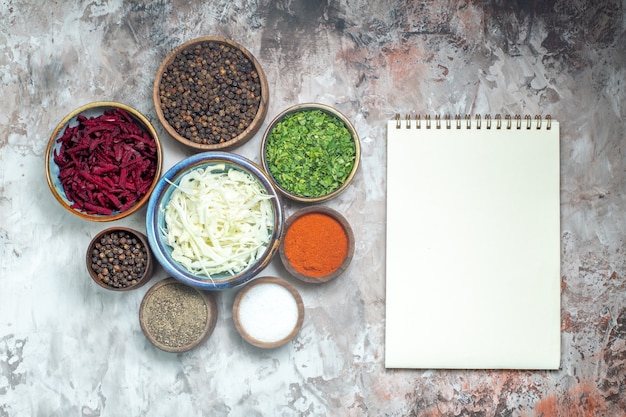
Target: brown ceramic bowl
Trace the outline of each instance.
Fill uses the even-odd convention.
[[[359,167],[361,149],[358,135],[352,124],[342,113],[330,106],[317,103],[306,103],[292,106],[277,115],[270,123],[264,134],[261,145],[261,159],[263,167],[279,192],[286,197],[292,200],[305,203],[316,203],[330,200],[344,191],[352,181]],[[321,190],[322,179],[328,179],[336,176],[336,171],[332,164],[339,164],[337,151],[324,144],[327,138],[316,134],[317,126],[304,122],[298,126],[298,135],[287,135],[286,118],[300,117],[314,112],[326,114],[327,120],[333,120],[339,126],[345,127],[347,142],[352,148],[352,160],[346,159],[341,168],[343,173],[341,182],[325,185]],[[303,125],[310,133],[302,134]],[[289,174],[284,176],[285,167],[289,167]],[[273,135],[274,130],[285,133]],[[302,139],[294,141],[294,136]],[[311,120],[304,116],[302,120]]]
[[[231,40],[219,37],[201,37],[183,43],[168,54],[158,69],[153,86],[153,100],[157,115],[163,126],[174,139],[195,151],[201,152],[205,151],[228,150],[244,144],[254,136],[264,122],[269,103],[269,89],[267,79],[260,64],[252,54],[241,45]],[[193,82],[186,81],[186,71],[192,64],[198,71]],[[193,56],[195,59],[183,58]]]
[[[160,141],[154,128],[148,119],[137,110],[125,104],[114,102],[93,102],[76,109],[66,116],[56,127],[51,135],[46,150],[45,161],[47,182],[54,197],[65,209],[83,219],[91,221],[102,222],[114,221],[129,216],[141,208],[148,200],[152,191],[160,177],[162,166],[162,150]],[[134,192],[136,200],[133,205],[123,210],[115,210],[105,213],[101,213],[84,209],[77,206],[76,198],[69,196],[61,178],[61,168],[55,155],[62,154],[62,144],[58,141],[63,135],[67,128],[73,128],[80,124],[79,118],[85,118],[89,119],[101,117],[107,112],[116,110],[122,110],[129,114],[134,124],[153,140],[152,156],[153,168],[149,170],[142,169],[138,171],[146,188],[143,193],[135,193],[134,184],[132,179],[125,185],[120,188],[121,168],[121,162],[114,162],[116,170],[103,173],[95,170],[97,166],[90,160],[84,163],[89,175],[96,178],[91,182],[86,180],[85,185],[94,186],[95,182],[104,178],[113,181],[111,187],[115,190],[113,194],[119,199],[124,198],[121,194],[122,191]],[[131,145],[137,149],[145,143],[137,140],[133,141],[127,137],[124,142]],[[98,151],[94,150],[90,150],[91,154]],[[83,191],[86,187],[82,187],[79,191]],[[87,153],[82,158],[88,158]],[[126,167],[126,172],[131,171]],[[152,174],[147,176],[147,171]],[[101,192],[101,188],[95,191]],[[119,139],[122,134],[118,134]],[[128,178],[132,177],[129,173]]]
[[[130,228],[117,226],[105,229],[100,232],[91,240],[86,253],[86,265],[88,273],[94,282],[101,287],[113,291],[128,291],[136,289],[144,285],[151,279],[154,265],[153,255],[149,246],[147,238],[144,234]],[[132,269],[141,268],[138,275],[131,280],[127,280],[125,273],[133,274]],[[138,261],[141,257],[142,261]]]
[[[285,221],[284,234],[279,246],[279,255],[284,266],[291,275],[300,280],[309,283],[320,284],[336,279],[348,268],[354,254],[355,242],[353,231],[345,217],[336,210],[322,206],[311,206],[298,210]],[[302,223],[314,215],[324,222],[324,227],[317,233],[307,233],[307,238],[298,238],[296,234],[300,230],[306,230],[310,227]],[[314,253],[321,246],[328,251],[324,264],[319,263],[323,259]],[[332,251],[333,244],[345,240],[345,246]],[[299,260],[297,266],[295,260]]]
[[[171,277],[160,281],[148,290],[143,299],[140,307],[139,318],[141,329],[148,340],[155,346],[164,351],[174,353],[186,352],[198,346],[209,338],[215,328],[218,312],[215,300],[211,293],[205,292],[186,285]]]
[[[236,329],[247,342],[257,347],[269,349],[278,347],[287,343],[295,337],[301,329],[304,318],[304,307],[302,299],[295,287],[286,281],[276,277],[260,277],[245,285],[236,295],[233,306],[233,319]]]

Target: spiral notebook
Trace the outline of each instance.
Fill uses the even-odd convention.
[[[559,123],[549,118],[521,116],[407,117],[399,117],[387,123],[387,206],[385,368],[461,369],[558,369],[560,362],[560,228]]]

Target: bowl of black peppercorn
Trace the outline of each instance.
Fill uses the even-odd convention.
[[[267,79],[259,62],[245,47],[229,39],[218,37],[201,37],[186,42],[177,47],[168,54],[159,67],[153,84],[153,100],[158,119],[169,134],[176,140],[197,152],[222,150],[227,151],[244,144],[256,134],[264,122],[269,103],[269,91]]]
[[[89,275],[96,284],[105,289],[116,291],[127,291],[136,289],[144,285],[151,279],[154,265],[153,256],[148,243],[147,237],[142,233],[130,228],[118,226],[105,229],[94,236],[89,245],[86,255],[86,264]]]

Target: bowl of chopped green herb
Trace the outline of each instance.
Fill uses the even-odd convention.
[[[354,177],[359,165],[360,157],[360,144],[357,132],[349,120],[337,110],[327,105],[316,103],[306,103],[290,107],[277,115],[269,125],[262,140],[261,149],[261,158],[263,167],[279,192],[289,199],[306,203],[314,203],[328,200],[338,195],[346,189]]]

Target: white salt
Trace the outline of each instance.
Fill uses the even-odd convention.
[[[298,317],[298,305],[293,295],[281,285],[273,283],[263,283],[251,287],[244,295],[240,301],[239,308],[239,322],[243,329],[253,338],[259,341],[268,343],[277,342],[288,336],[297,325]]]

